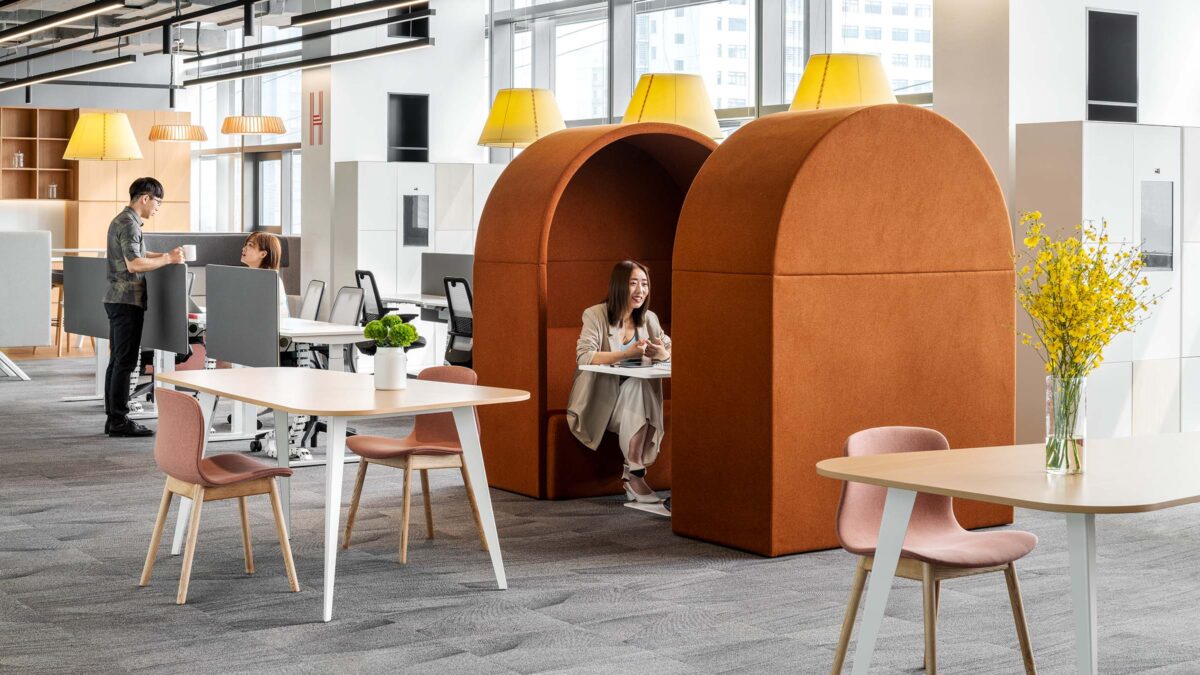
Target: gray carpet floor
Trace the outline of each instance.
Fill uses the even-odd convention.
[[[666,519],[623,507],[618,499],[542,502],[492,490],[510,589],[497,591],[487,557],[478,544],[460,480],[454,472],[431,472],[436,538],[425,540],[417,500],[408,565],[397,564],[400,472],[379,468],[369,474],[352,549],[339,555],[334,621],[320,622],[324,468],[299,469],[293,481],[293,545],[302,592],[289,594],[266,498],[251,499],[257,574],[243,575],[236,505],[230,500],[205,506],[188,605],[173,604],[181,559],[168,557],[165,537],[151,586],[136,587],[163,481],[152,460],[152,441],[105,438],[100,403],[58,403],[58,397],[90,391],[89,359],[22,361],[32,382],[0,381],[0,672],[201,672],[652,673],[822,673],[829,669],[850,583],[854,560],[839,550],[768,559],[674,536]],[[1200,583],[1198,507],[1184,507],[1147,515],[1102,517],[1098,521],[1101,673],[1200,673]],[[938,644],[943,673],[1019,673],[1021,663],[1002,575],[987,575],[945,583]],[[1059,516],[1018,510],[1017,525],[1037,533],[1042,543],[1019,567],[1035,654],[1041,673],[1074,672],[1064,523]],[[919,585],[899,579],[890,599],[873,673],[920,673],[923,647]],[[361,431],[403,434],[409,422],[359,424]],[[216,451],[242,451],[245,442],[215,444]],[[353,484],[354,466],[344,475],[346,501]]]

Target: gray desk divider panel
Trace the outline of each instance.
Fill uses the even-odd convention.
[[[444,277],[450,277],[466,278],[473,287],[473,255],[464,254],[422,253],[421,272],[421,294],[445,296]]]
[[[277,274],[272,270],[260,270],[251,268],[209,265],[207,271],[206,320],[206,354],[211,358],[249,367],[277,367],[279,363],[279,285]]]
[[[193,271],[201,270],[208,265],[240,266],[240,253],[248,233],[244,232],[226,233],[206,233],[192,232],[170,233],[147,233],[143,236],[147,251],[166,252],[176,247],[191,244],[197,247],[197,259],[189,264]],[[280,236],[282,254],[280,274],[287,292],[293,294],[301,294],[301,237],[297,235]]]
[[[187,269],[186,265],[172,264],[145,274],[147,301],[147,309],[144,320],[141,344],[143,349],[153,349],[183,354],[188,350],[188,322]]]
[[[51,268],[50,255],[51,237],[49,231],[30,231],[26,232],[0,232],[0,346],[41,346],[51,344],[50,314],[51,300]]]
[[[110,338],[108,318],[102,302],[108,287],[107,276],[107,259],[102,257],[64,256],[63,261],[65,299],[64,304],[64,326],[67,333],[106,339]]]

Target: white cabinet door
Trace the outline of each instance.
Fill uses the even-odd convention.
[[[1181,410],[1180,431],[1185,432],[1200,431],[1200,358],[1185,358],[1181,360],[1182,365],[1181,388]]]
[[[1200,284],[1200,243],[1185,243],[1181,247],[1181,282],[1174,292],[1180,296],[1181,314],[1181,334],[1182,338],[1181,357],[1200,357]]]
[[[398,222],[397,209],[398,199],[396,190],[397,172],[394,162],[358,162],[358,208],[359,230],[364,231],[396,231]]]
[[[1183,129],[1181,173],[1182,212],[1181,213],[1183,236],[1184,241],[1200,242],[1200,128],[1191,127]]]
[[[1181,372],[1181,359],[1164,359],[1133,362],[1133,396],[1132,435],[1175,433],[1180,430]]]
[[[397,270],[396,243],[397,233],[393,231],[359,231],[358,269],[368,270],[372,272],[379,287],[381,295],[388,295],[397,292]]]
[[[1108,221],[1110,238],[1114,241],[1132,242],[1134,234],[1134,126],[1121,124],[1084,123],[1083,164],[1083,221],[1092,220],[1098,227],[1103,219]]]
[[[421,253],[435,250],[437,232],[434,225],[436,211],[435,194],[436,185],[435,174],[435,165],[426,163],[402,163],[396,163],[398,170],[398,178],[396,187],[398,198],[396,254],[397,264],[397,290],[403,293],[421,293]],[[426,245],[415,244],[413,234],[419,240],[423,234]],[[406,228],[408,228],[409,242],[405,242]],[[412,219],[412,223],[406,223],[406,218]]]
[[[1122,437],[1131,435],[1132,391],[1132,363],[1104,363],[1093,371],[1088,377],[1086,398],[1087,412],[1087,433],[1089,438],[1105,438]]]

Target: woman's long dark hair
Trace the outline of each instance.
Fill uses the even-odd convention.
[[[635,269],[640,269],[646,276],[649,282],[650,274],[648,267],[638,262],[631,260],[624,260],[616,264],[612,270],[606,303],[608,323],[612,326],[618,325],[631,302],[631,297],[629,285],[631,277]],[[650,296],[648,293],[641,307],[633,309],[631,316],[633,323],[639,327],[644,326],[645,314],[649,307]]]

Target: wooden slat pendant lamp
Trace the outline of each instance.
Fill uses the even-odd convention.
[[[283,134],[286,130],[282,118],[275,116],[253,115],[237,115],[224,118],[221,129],[221,133],[229,135],[250,135]]]
[[[723,138],[713,107],[703,80],[698,74],[674,74],[648,73],[641,76],[621,124],[649,122],[659,122],[672,123],[691,128],[714,140]]]
[[[477,145],[500,148],[525,148],[537,140],[565,127],[564,123],[553,92],[547,89],[531,88],[499,89]]]
[[[113,161],[142,159],[143,157],[128,118],[124,113],[81,113],[62,156],[65,160],[98,160]]]
[[[202,125],[182,124],[156,124],[150,129],[149,140],[157,142],[202,142],[208,140],[207,134]]]
[[[795,111],[884,104],[897,102],[879,56],[863,54],[815,54],[809,59],[789,110]]]

